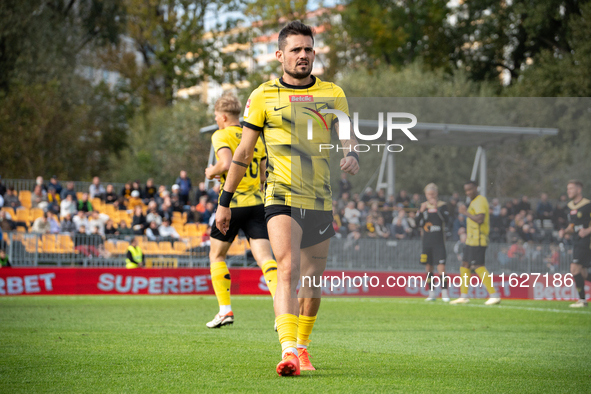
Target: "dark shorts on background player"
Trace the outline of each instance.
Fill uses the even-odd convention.
[[[575,245],[573,248],[573,259],[572,263],[581,265],[584,268],[591,268],[591,249],[585,245],[586,246],[579,246]]]
[[[231,218],[229,228],[225,236],[219,231],[214,223],[211,229],[211,237],[218,240],[231,243],[238,233],[241,228],[248,239],[268,239],[267,229],[265,219],[264,204],[254,206],[231,208]]]
[[[485,265],[486,246],[474,246],[466,245],[464,250],[463,259],[464,262],[468,262],[470,265],[483,266]]]
[[[446,264],[446,258],[447,254],[446,250],[445,245],[443,243],[439,245],[433,244],[435,245],[423,245],[422,249],[422,253],[420,257],[420,264],[429,264],[433,265],[438,264]]]
[[[324,211],[294,208],[284,205],[270,205],[265,208],[265,217],[267,224],[273,216],[284,215],[289,216],[294,219],[301,228],[303,233],[300,245],[301,249],[316,245],[335,235],[334,229],[332,225],[334,219],[331,211]]]

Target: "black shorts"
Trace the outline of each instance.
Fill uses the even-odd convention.
[[[573,250],[573,258],[572,263],[581,265],[583,268],[587,268],[591,267],[591,249],[586,245],[582,246],[574,245]]]
[[[422,253],[420,257],[420,264],[428,264],[432,265],[437,264],[445,264],[447,254],[444,242],[440,244],[434,243],[436,244],[427,245],[423,244],[422,249]]]
[[[303,232],[300,248],[303,249],[320,243],[330,238],[336,234],[332,225],[334,219],[331,211],[326,211],[302,209],[283,205],[270,205],[265,208],[265,218],[268,223],[273,216],[284,215],[289,216],[297,222]]]
[[[221,241],[232,243],[241,228],[248,239],[268,239],[268,235],[266,225],[264,218],[265,217],[264,204],[254,206],[231,208],[231,218],[228,232],[224,235],[219,231],[214,223],[211,229],[211,237]]]
[[[463,261],[469,263],[470,265],[483,266],[485,265],[486,246],[474,246],[466,245],[464,249],[463,257]]]

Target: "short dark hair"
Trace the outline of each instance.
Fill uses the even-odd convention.
[[[477,188],[478,186],[478,185],[475,181],[471,180],[468,181],[464,183],[466,184],[463,185],[471,185]]]
[[[307,36],[311,37],[314,43],[314,32],[312,28],[304,24],[300,21],[292,21],[282,28],[279,34],[278,39],[278,46],[281,51],[285,48],[286,42],[287,37],[294,35],[300,35]]]
[[[583,183],[579,180],[575,179],[571,180],[569,180],[567,184],[567,185],[569,184],[573,184],[581,188],[583,187]]]

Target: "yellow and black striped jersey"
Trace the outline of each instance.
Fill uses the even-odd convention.
[[[469,214],[474,215],[484,214],[485,218],[483,223],[479,224],[469,218],[466,218],[466,226],[467,234],[466,245],[471,246],[488,246],[488,238],[490,226],[489,215],[489,205],[487,200],[483,195],[479,195],[472,200],[467,210]]]
[[[253,206],[263,204],[263,196],[260,190],[260,179],[261,163],[266,157],[264,144],[259,137],[255,147],[253,159],[250,165],[235,192],[229,208]],[[239,126],[229,126],[224,129],[218,130],[212,135],[212,144],[217,158],[219,161],[218,150],[226,148],[230,149],[233,155],[241,140],[242,134],[242,128]],[[226,180],[227,172],[220,176],[221,184],[220,190],[223,190],[223,186]]]
[[[320,113],[324,109],[337,109],[349,116],[348,104],[343,90],[333,83],[324,82],[312,75],[312,83],[306,86],[296,86],[287,84],[280,78],[264,83],[252,92],[246,106],[244,114],[245,126],[263,133],[267,154],[267,182],[265,194],[265,205],[286,205],[298,208],[326,211],[332,211],[332,193],[330,185],[330,149],[320,149],[321,144],[331,144],[331,132],[337,120],[337,115]]]

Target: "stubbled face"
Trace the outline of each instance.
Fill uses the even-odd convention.
[[[293,78],[298,79],[305,79],[311,74],[315,57],[315,52],[313,48],[313,41],[312,37],[299,35],[291,35],[286,38],[286,44],[283,50],[279,50],[275,53],[277,58],[282,64],[284,72]]]
[[[577,185],[573,183],[569,183],[567,186],[567,194],[569,199],[574,199],[580,195],[581,191],[581,190]]]

